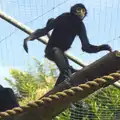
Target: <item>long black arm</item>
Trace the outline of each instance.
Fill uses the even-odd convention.
[[[49,36],[47,37],[50,37],[48,33],[50,30],[54,29],[56,22],[55,20],[51,20],[49,19],[47,23],[46,27],[45,27],[42,29],[38,29],[29,36],[26,38],[24,40],[23,46],[25,51],[28,53],[28,47],[27,43],[28,41],[32,41],[42,36],[47,35]],[[50,20],[50,21],[49,22],[49,20]]]
[[[88,53],[96,53],[100,51],[107,50],[110,52],[112,52],[112,48],[107,44],[103,44],[98,46],[90,44],[88,39],[85,26],[83,22],[82,22],[80,31],[79,35],[82,45],[82,50]]]
[[[31,35],[24,39],[24,43],[23,44],[24,49],[28,54],[28,47],[27,43],[28,41],[32,41],[38,38],[39,38],[39,37],[44,35],[45,31],[41,29],[37,29],[36,31],[31,34]]]

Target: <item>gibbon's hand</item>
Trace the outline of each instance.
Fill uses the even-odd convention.
[[[110,46],[107,44],[105,44],[104,47],[104,49],[110,51],[108,52],[112,52],[112,50],[111,46]]]

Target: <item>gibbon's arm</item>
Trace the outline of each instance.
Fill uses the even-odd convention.
[[[34,30],[36,31],[31,34],[31,35],[24,39],[24,43],[23,44],[24,49],[28,54],[28,47],[27,43],[28,41],[32,41],[42,36],[47,35],[48,35],[48,32],[53,29],[54,29],[55,25],[57,21],[53,20],[54,19],[51,20],[49,19],[46,25],[46,27],[43,27],[45,28]],[[49,20],[50,20],[50,21],[49,22]]]
[[[81,27],[80,34],[79,32],[79,37],[81,41],[82,45],[82,50],[88,53],[96,53],[100,51],[106,50],[110,52],[112,52],[112,48],[107,44],[98,45],[98,46],[90,44],[88,39],[85,26],[83,22],[82,21]]]

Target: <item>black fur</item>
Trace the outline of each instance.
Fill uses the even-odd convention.
[[[80,8],[84,8],[86,11],[85,15],[87,15],[87,10],[83,4],[77,4],[73,6],[72,5],[70,12],[66,13],[64,13],[60,15],[55,19],[52,18],[47,21],[46,27],[42,28],[43,29],[38,29],[34,32],[28,37],[24,40],[24,48],[28,53],[27,42],[27,41],[31,41],[38,38],[39,37],[46,35],[49,37],[49,41],[46,47],[45,52],[47,58],[55,62],[59,69],[61,73],[65,76],[66,71],[70,71],[68,70],[70,69],[68,61],[67,62],[66,59],[68,58],[64,57],[64,52],[70,48],[73,42],[75,37],[78,36],[79,36],[80,40],[81,40],[82,48],[83,51],[89,53],[96,53],[100,51],[106,50],[110,52],[112,51],[111,47],[107,44],[100,45],[98,46],[90,44],[88,39],[85,26],[83,22],[75,13],[75,12],[78,7]],[[52,30],[53,30],[51,36],[49,35],[49,31]],[[62,67],[65,68],[61,70],[61,66],[66,66],[66,68]],[[70,76],[69,74],[68,77]],[[60,77],[63,78],[65,77]],[[66,62],[65,64],[65,60]]]
[[[19,107],[19,105],[17,101],[16,97],[12,89],[10,88],[3,88],[0,84],[0,112],[3,112],[7,110],[11,109],[15,107]]]

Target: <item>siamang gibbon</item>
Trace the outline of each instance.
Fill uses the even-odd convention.
[[[15,107],[19,107],[19,104],[13,90],[10,88],[4,88],[1,84],[0,87],[0,97],[1,95],[0,100],[0,112],[3,112],[7,110],[11,109]]]
[[[49,39],[48,43],[45,49],[45,57],[52,61],[56,64],[60,71],[60,74],[55,85],[55,86],[57,85],[66,79],[70,79],[70,78],[72,74],[72,69],[74,73],[74,69],[71,67],[70,66],[67,58],[64,54],[64,52],[70,48],[76,36],[79,36],[82,46],[82,51],[89,53],[96,53],[100,51],[106,50],[110,52],[112,52],[112,48],[107,44],[97,45],[99,46],[90,44],[89,40],[88,39],[85,26],[83,22],[83,20],[86,16],[87,15],[87,11],[86,7],[83,4],[79,3],[81,4],[76,4],[71,7],[70,12],[67,12],[60,15],[54,19],[52,19],[48,20],[47,24],[44,28],[38,29],[29,36],[28,37],[24,39],[24,42],[23,46],[26,52],[28,52],[27,42],[30,41],[32,41],[42,36],[47,35],[48,35]],[[51,30],[53,30],[51,36],[49,36],[48,32]]]

